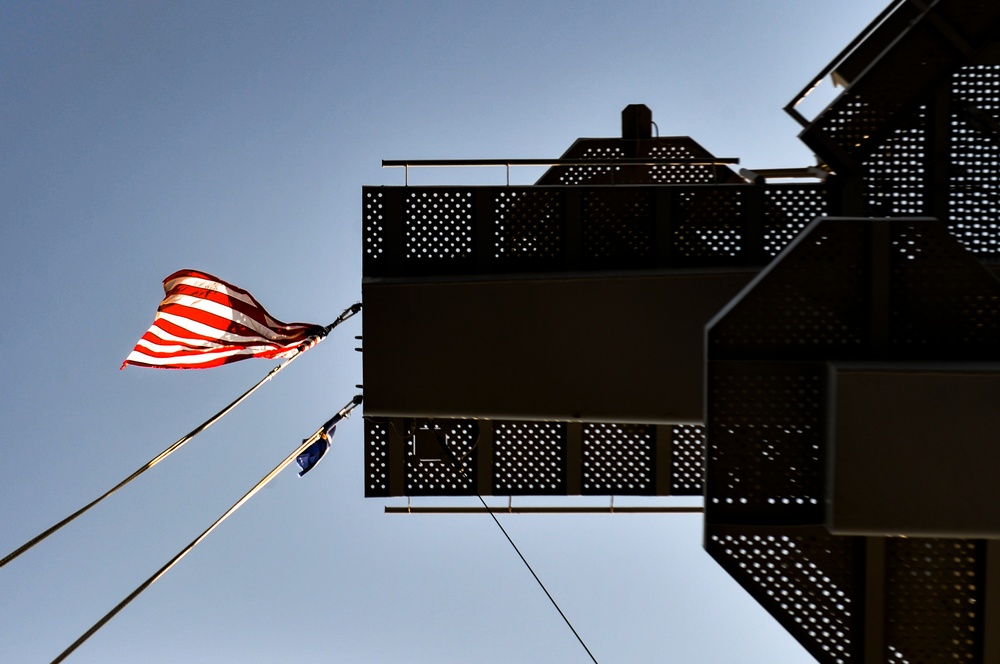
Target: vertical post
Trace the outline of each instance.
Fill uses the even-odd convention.
[[[765,201],[764,185],[752,184],[739,187],[737,191],[743,193],[743,201],[740,207],[744,224],[744,233],[743,256],[744,264],[756,266],[764,266],[767,262],[764,249],[765,221],[764,201]]]
[[[493,420],[481,420],[477,422],[479,429],[479,438],[476,446],[477,466],[476,486],[480,495],[493,495],[493,489]]]
[[[566,427],[566,495],[582,495],[583,473],[582,432],[583,424],[579,422],[567,422]]]
[[[654,206],[654,254],[655,268],[667,268],[671,266],[672,252],[672,211],[673,200],[672,193],[673,189],[669,187],[656,187]]]
[[[398,276],[402,274],[405,254],[405,227],[406,223],[404,198],[406,189],[397,187],[386,187],[383,189],[384,195],[384,232],[386,271],[386,276]]]
[[[979,661],[986,662],[1000,662],[1000,540],[985,540],[984,546],[985,552],[985,580],[983,592],[982,625],[982,656]]]
[[[886,538],[880,537],[866,537],[864,545],[864,602],[863,613],[864,617],[863,644],[863,664],[882,664],[886,661],[885,654],[885,560]]]
[[[481,274],[489,272],[494,258],[495,248],[493,222],[493,187],[479,187],[474,189],[473,211],[474,245],[474,254],[475,272]]]
[[[565,233],[566,269],[570,271],[579,270],[582,265],[582,204],[580,187],[564,187]]]
[[[951,137],[951,104],[949,83],[945,83],[937,91],[928,109],[928,126],[926,150],[929,158],[925,178],[926,185],[924,189],[928,196],[926,213],[939,219],[947,219],[949,214],[949,171],[951,159],[950,149]]]
[[[405,495],[405,477],[406,473],[405,460],[405,448],[406,442],[401,432],[405,430],[405,421],[400,418],[392,418],[388,424],[388,480],[389,496],[400,496]]]
[[[870,291],[871,295],[870,306],[870,335],[871,340],[870,351],[873,358],[882,358],[888,350],[890,318],[890,289],[891,233],[893,220],[871,220],[870,225],[870,268],[871,272]]]
[[[658,496],[671,496],[673,467],[672,457],[673,425],[655,425],[655,450],[654,454],[655,464],[654,493]]]

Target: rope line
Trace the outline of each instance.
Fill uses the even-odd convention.
[[[597,660],[582,638],[522,553],[478,491],[476,491],[477,497],[526,567],[583,648],[594,663],[599,664]],[[446,452],[461,474],[467,477],[464,466],[459,464],[459,460],[436,429],[431,429],[439,443]]]
[[[252,387],[235,400],[190,432],[176,441],[112,488],[0,559],[0,568],[12,561],[122,488],[169,456],[231,411],[296,359],[307,349],[322,341],[335,327],[360,311],[362,304],[356,303],[342,312],[334,322],[324,328],[323,333],[303,343],[290,358],[273,369]]]
[[[355,407],[362,402],[362,397],[358,395],[307,439],[303,440],[299,446],[266,475],[248,492],[211,525],[162,567],[134,590],[110,611],[99,620],[51,662],[51,664],[59,664],[145,590],[163,576],[231,515],[272,480],[330,428],[338,422],[348,416]]]

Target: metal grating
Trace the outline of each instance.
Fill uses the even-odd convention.
[[[587,495],[650,495],[655,493],[655,439],[653,426],[643,425],[588,423],[583,426],[583,471],[582,494]]]
[[[875,361],[914,357],[924,361],[992,358],[1000,344],[1000,282],[957,242],[942,222],[905,218],[888,220],[830,219],[815,225],[709,328],[708,439],[706,482],[706,549],[821,662],[845,662],[874,652],[893,663],[982,661],[984,541],[915,539],[830,536],[823,527],[827,422],[826,361],[837,359]],[[842,310],[860,344],[846,344],[823,318],[786,316],[787,293],[809,293],[810,301],[853,303]],[[814,540],[823,562],[809,554],[804,562],[796,551],[761,539],[795,530],[823,533]],[[765,336],[755,324],[768,318],[785,329]],[[775,345],[771,337],[798,336],[809,343]],[[843,598],[842,606],[820,605],[811,598]],[[784,588],[797,594],[789,601],[778,601]]]
[[[815,218],[829,214],[829,207],[826,190],[810,187],[790,186],[764,190],[764,210],[765,214],[764,237],[764,251],[767,256],[776,256]]]
[[[553,422],[508,422],[495,424],[493,430],[493,495],[566,495],[566,424]]]
[[[583,217],[582,221],[583,259],[601,264],[614,263],[632,264],[636,259],[646,259],[652,257],[654,220],[650,189],[616,188],[603,190],[587,190],[582,198]]]
[[[517,261],[521,260],[556,259],[562,255],[564,240],[564,222],[563,199],[559,192],[552,190],[511,189],[497,191],[494,197],[494,238],[493,255],[495,259]]]
[[[1000,65],[975,65],[962,68],[951,79],[951,163],[948,208],[952,231],[969,250],[979,254],[1000,255],[1000,180],[995,176],[1000,170]]]
[[[385,212],[383,202],[384,192],[377,189],[368,189],[363,192],[364,208],[364,255],[366,261],[381,263],[384,259]]]
[[[817,351],[824,360],[854,355],[867,343],[870,329],[867,290],[870,270],[864,259],[868,240],[864,227],[859,224],[838,222],[837,233],[818,232],[803,240],[793,253],[771,268],[767,275],[769,288],[757,288],[743,298],[741,307],[715,326],[710,338],[711,350],[718,358],[744,355],[750,351],[754,357],[770,355],[789,359],[816,357]],[[818,270],[823,274],[821,279],[814,278]]]
[[[974,359],[996,348],[1000,342],[1000,283],[980,269],[975,259],[950,239],[940,226],[931,222],[915,220],[907,223],[899,222],[892,226],[890,265],[892,285],[890,316],[890,340],[897,353],[909,355],[915,352],[943,352],[949,355],[967,354]]]
[[[673,225],[676,250],[680,256],[687,258],[707,259],[723,257],[738,257],[744,248],[745,225],[742,218],[743,191],[736,188],[692,188],[680,192],[678,198],[678,218]]]
[[[830,193],[825,185],[749,184],[490,187],[453,188],[441,187],[364,187],[364,277],[389,277],[578,270],[715,267],[757,267],[782,249],[813,216],[828,213]]]
[[[848,87],[842,95],[818,117],[807,133],[823,133],[842,150],[860,159],[879,145],[891,131],[899,126],[901,117],[918,104],[920,100],[947,72],[957,61],[959,56],[949,39],[926,20],[909,23],[906,31],[887,49],[882,51],[876,62]]]
[[[704,488],[705,462],[705,427],[695,425],[677,425],[672,427],[671,440],[671,494],[676,495],[702,495]]]
[[[420,459],[414,445],[407,445],[405,456],[405,481],[406,493],[411,496],[430,495],[442,496],[449,495],[468,495],[476,491],[475,481],[477,428],[474,422],[452,421],[445,426],[433,425],[439,438],[462,464],[458,468],[448,456],[439,460],[431,459]]]
[[[832,537],[820,528],[791,533],[781,529],[758,528],[753,531],[731,532],[727,529],[709,526],[707,530],[706,549],[747,591],[800,641],[818,661],[828,664],[845,664],[856,660],[851,656],[854,648],[852,628],[858,608],[852,598],[856,582],[854,575],[854,549],[851,539]]]
[[[864,193],[867,206],[872,216],[915,216],[929,214],[927,187],[930,181],[930,152],[928,148],[927,115],[926,106],[921,106],[893,129],[888,138],[879,145],[865,161]]]
[[[576,185],[587,183],[596,183],[613,182],[615,173],[620,171],[621,167],[608,165],[581,166],[564,167],[558,178],[559,184]],[[587,146],[580,155],[572,155],[581,159],[593,159],[597,161],[606,161],[626,157],[623,149],[619,145]]]
[[[820,364],[806,363],[768,364],[760,366],[756,363],[725,363],[709,367],[709,386],[710,404],[707,457],[709,466],[706,507],[712,520],[727,523],[813,523],[822,521],[825,461],[820,452],[825,431],[823,425],[824,366]]]
[[[675,164],[671,165],[656,165],[649,168],[652,182],[659,184],[709,184],[716,181],[716,170],[714,166],[694,164]],[[709,155],[704,150],[698,151],[687,145],[676,142],[663,145],[653,145],[649,151],[649,156],[658,159],[686,159],[703,158]]]
[[[473,249],[473,193],[467,189],[461,191],[438,189],[411,189],[406,197],[405,233],[406,245],[405,258],[422,260],[429,259],[450,259],[471,257]]]
[[[982,639],[980,623],[983,604],[983,581],[980,563],[984,542],[952,539],[891,538],[886,541],[886,661],[895,664],[926,664],[976,661]]]
[[[419,421],[405,418],[367,418],[365,429],[365,493],[367,497],[458,495],[702,495],[704,483],[704,431],[702,427],[595,423],[441,419]],[[436,442],[443,437],[462,463],[464,473],[454,471],[454,465]],[[418,437],[431,426],[437,437]]]
[[[382,496],[389,495],[390,490],[389,479],[389,460],[388,456],[389,442],[389,421],[365,420],[365,435],[364,448],[366,472],[365,477],[365,490],[366,496]]]

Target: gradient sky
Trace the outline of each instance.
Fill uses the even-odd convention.
[[[661,135],[690,135],[718,156],[736,156],[750,169],[814,164],[782,107],[880,11],[882,3],[727,0],[442,2],[0,2],[0,352],[0,557],[107,489],[253,384],[272,364],[256,360],[196,373],[117,368],[154,316],[163,278],[179,268],[202,269],[250,290],[278,319],[326,324],[361,295],[361,186],[403,183],[402,171],[380,169],[382,158],[556,158],[578,137],[618,136],[621,109],[632,102],[650,105]],[[364,499],[361,413],[340,426],[330,455],[302,480],[289,469],[78,650],[71,663],[143,662],[572,663],[589,660],[488,516],[384,516],[385,501]],[[354,394],[363,372],[353,336],[363,333],[359,315],[233,413],[136,482],[0,571],[0,661],[47,663],[207,526]],[[601,664],[646,662],[798,664],[812,659],[702,551],[700,517],[671,515],[502,516],[509,531]],[[411,171],[410,183],[504,182],[503,171]],[[539,173],[515,170],[512,183],[531,183]],[[567,497],[568,505],[600,503]]]

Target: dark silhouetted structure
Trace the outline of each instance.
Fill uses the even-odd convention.
[[[994,0],[900,0],[892,4],[805,89],[829,77],[844,90],[813,119],[799,112],[805,91],[786,108],[804,126],[800,137],[817,154],[817,167],[738,172],[687,137],[655,137],[649,108],[636,104],[623,110],[621,139],[580,139],[532,186],[464,187],[365,187],[364,192],[366,495],[705,495],[705,549],[821,662],[1000,662],[1000,484],[997,480],[1000,380],[1000,52],[1000,4]]]

